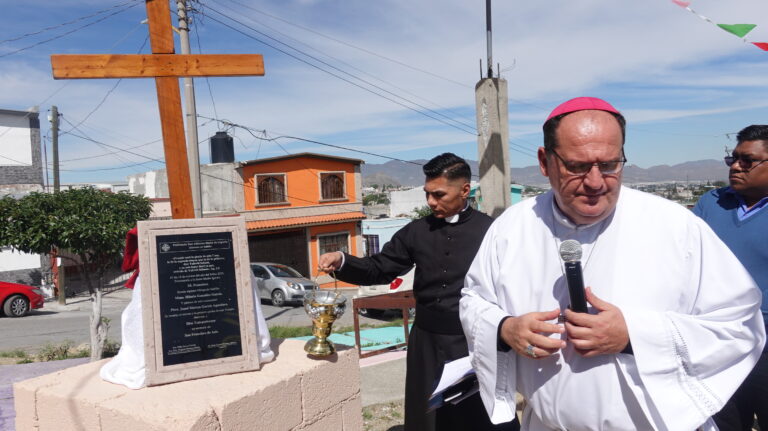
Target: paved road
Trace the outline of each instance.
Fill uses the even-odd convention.
[[[69,298],[67,306],[60,306],[56,303],[47,302],[42,310],[33,310],[29,315],[19,318],[12,318],[4,317],[0,318],[0,351],[5,351],[20,348],[31,352],[48,343],[57,344],[69,339],[77,345],[89,342],[89,325],[91,310],[91,301],[86,297]],[[108,337],[113,340],[120,340],[120,314],[130,299],[130,292],[116,291],[104,296],[103,315],[111,320]]]
[[[363,365],[368,358],[361,361],[361,383],[362,405],[367,406],[380,403],[398,401],[404,399],[405,387],[406,361],[404,356],[404,352],[398,352],[397,359],[387,359],[381,362],[367,366]]]
[[[88,328],[91,311],[91,303],[87,296],[69,298],[67,306],[60,306],[54,302],[47,302],[42,310],[34,310],[27,316],[20,318],[0,317],[0,352],[19,348],[29,351],[35,351],[47,343],[58,344],[68,339],[76,345],[89,342]],[[120,319],[122,311],[130,300],[132,291],[127,289],[119,289],[104,296],[103,315],[111,320],[108,336],[111,340],[121,340]],[[268,326],[308,326],[312,324],[301,306],[275,307],[263,302],[262,307]],[[348,310],[336,325],[353,326],[353,317],[351,311],[351,298],[357,290],[345,290],[343,294],[348,298]],[[384,320],[361,317],[361,323],[381,324]],[[385,318],[391,318],[396,316],[386,314]]]

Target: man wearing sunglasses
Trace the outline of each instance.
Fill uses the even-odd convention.
[[[493,423],[508,421],[515,416],[515,391],[528,400],[521,424],[522,430],[671,430],[716,429],[712,418],[751,370],[765,342],[765,331],[759,311],[760,291],[736,257],[703,221],[676,203],[623,186],[625,119],[612,105],[600,99],[583,97],[564,102],[553,111],[543,125],[544,146],[537,151],[541,172],[550,179],[551,191],[508,208],[490,227],[465,279],[459,311],[480,385],[481,396]],[[569,310],[569,292],[559,250],[565,240],[576,240],[582,244],[581,264],[589,309],[586,314]]]
[[[737,145],[732,154],[724,158],[729,170],[730,187],[715,190],[705,194],[695,206],[694,213],[704,219],[735,254],[750,273],[762,291],[762,312],[765,324],[768,329],[768,125],[750,125],[737,134]],[[763,350],[757,364],[744,382],[715,419],[720,430],[751,430],[756,416],[761,429],[768,430],[768,350]]]

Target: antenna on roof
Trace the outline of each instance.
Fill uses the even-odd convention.
[[[487,78],[493,78],[492,57],[492,29],[491,6],[491,0],[486,0],[486,26],[487,48]]]

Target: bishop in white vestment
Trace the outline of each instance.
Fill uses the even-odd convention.
[[[552,191],[508,208],[490,227],[465,279],[459,311],[485,406],[493,423],[507,422],[515,416],[515,391],[527,398],[521,430],[671,430],[716,429],[710,417],[721,409],[758,360],[766,338],[760,311],[761,295],[750,275],[707,225],[685,208],[665,199],[620,186],[623,157],[623,117],[604,101],[573,99],[552,112],[557,143],[538,151],[543,173],[551,178]],[[568,324],[557,324],[557,315],[569,306],[568,289],[558,248],[568,238],[583,243],[582,266],[590,309],[588,315],[567,310]],[[619,120],[621,131],[611,129],[613,120],[607,113]]]

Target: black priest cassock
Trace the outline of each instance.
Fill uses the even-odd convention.
[[[427,402],[441,373],[444,362],[467,356],[468,348],[459,318],[459,300],[464,278],[492,220],[489,216],[468,207],[456,217],[442,218],[432,215],[413,221],[397,232],[378,254],[365,258],[359,258],[345,253],[343,267],[336,274],[339,279],[347,282],[366,285],[387,283],[410,268],[415,264],[414,295],[417,303],[415,321],[408,342],[405,405],[405,431],[517,429],[517,424],[507,424],[506,428],[492,426],[478,393],[454,406],[447,405],[427,414]]]

